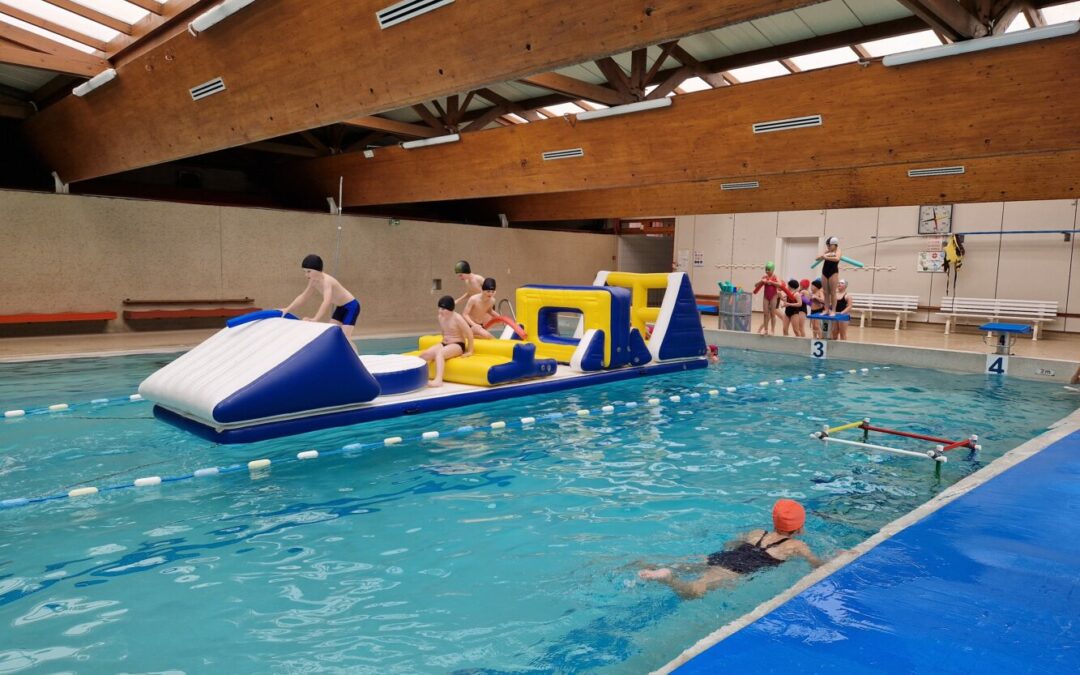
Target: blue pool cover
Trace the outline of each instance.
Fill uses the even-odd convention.
[[[1076,431],[921,520],[677,669],[675,673],[844,673],[1080,673],[1080,439]]]

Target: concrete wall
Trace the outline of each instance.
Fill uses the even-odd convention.
[[[468,259],[476,272],[497,278],[501,297],[513,297],[513,289],[526,283],[591,284],[597,270],[614,268],[617,240],[609,235],[495,228],[404,220],[393,226],[386,218],[342,217],[309,213],[8,191],[0,191],[0,267],[3,277],[0,313],[122,310],[122,299],[204,299],[252,297],[258,307],[285,307],[305,286],[299,263],[310,251],[322,255],[329,271],[362,301],[361,328],[435,324],[435,300],[444,293],[459,296],[464,287],[452,272],[455,260]],[[122,319],[108,325],[110,331],[128,330]],[[441,279],[442,291],[433,290],[433,279]]]
[[[811,211],[697,215],[677,217],[674,258],[677,262],[680,249],[702,254],[704,266],[689,268],[696,294],[716,294],[718,281],[729,280],[742,287],[751,287],[762,274],[761,267],[766,260],[779,260],[783,238],[839,236],[843,253],[872,267],[896,267],[893,271],[867,269],[842,271],[854,292],[866,292],[919,295],[921,307],[937,307],[946,292],[945,274],[916,272],[916,254],[926,249],[926,241],[916,235],[919,206],[892,207]],[[950,294],[966,297],[1057,300],[1060,314],[1080,314],[1080,247],[1075,236],[1067,243],[1061,234],[1021,235],[973,235],[965,240],[966,253],[956,289],[950,287]],[[1034,201],[956,204],[953,213],[953,232],[1061,229],[1080,229],[1077,200]],[[1071,317],[1046,325],[1046,329],[1080,332],[1080,317]],[[781,277],[808,278],[810,270],[780,270]],[[940,322],[933,312],[923,310],[913,320]],[[760,293],[755,299],[755,310],[760,310]]]

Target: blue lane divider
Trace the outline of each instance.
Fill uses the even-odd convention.
[[[33,408],[15,409],[4,411],[2,417],[6,419],[12,419],[54,414],[84,408],[92,407],[94,408],[143,402],[142,396],[136,393],[127,396],[108,398],[96,398],[86,402],[76,403],[58,403],[47,406]]]
[[[262,458],[222,467],[204,467],[185,474],[170,476],[150,476],[137,478],[129,482],[102,487],[86,486],[75,488],[65,493],[39,497],[23,497],[0,500],[0,510],[133,488],[149,487],[201,478],[238,473],[247,469],[252,475],[274,466],[304,462],[324,457],[354,453],[398,444],[464,436],[474,433],[512,428],[530,429],[545,423],[555,423],[570,415],[582,417],[615,413],[617,406],[632,410],[640,405],[636,400],[604,405],[597,410],[575,409],[572,413],[554,412],[538,417],[522,417],[515,420],[499,420],[483,426],[466,425],[444,432],[432,430],[408,437],[392,436],[376,441],[353,443],[329,450],[308,449],[289,456],[274,459]],[[665,400],[680,403],[690,400],[701,401],[723,400],[722,393],[737,393],[742,391],[762,389],[800,382],[813,382],[828,377],[826,372],[817,373],[711,389],[704,396],[700,391],[680,390],[681,393],[650,397],[646,402],[651,407],[662,406]],[[887,365],[835,371],[831,375],[867,374],[872,371],[891,370]]]

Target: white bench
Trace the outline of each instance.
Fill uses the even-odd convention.
[[[1037,341],[1041,322],[1053,322],[1057,319],[1058,305],[1057,301],[1029,300],[1020,300],[992,298],[943,297],[941,303],[941,311],[937,313],[946,317],[945,334],[949,335],[951,326],[955,320],[962,318],[975,318],[996,320],[1001,319],[1015,320],[1033,325],[1032,339]]]
[[[907,315],[917,311],[919,299],[917,295],[899,295],[860,293],[851,293],[853,299],[856,312],[861,312],[860,319],[860,328],[864,326],[867,319],[872,320],[874,312],[886,312],[896,315],[894,330],[899,330],[902,324],[906,326]]]

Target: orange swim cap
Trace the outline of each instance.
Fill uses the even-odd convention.
[[[788,499],[780,499],[775,502],[772,513],[774,528],[777,532],[794,532],[800,530],[803,526],[805,522],[805,511],[802,505],[795,501]]]

